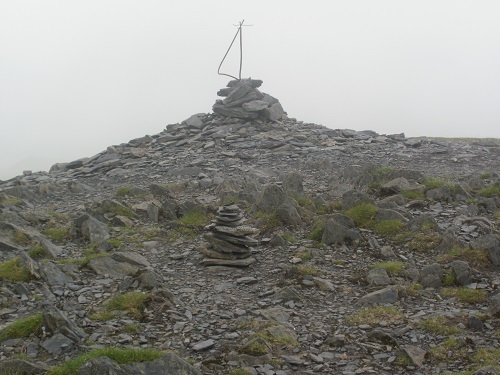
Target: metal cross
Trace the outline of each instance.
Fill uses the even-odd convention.
[[[239,25],[235,25],[233,26],[238,26],[238,29],[231,43],[218,68],[218,74],[228,76],[235,79],[240,80],[241,80],[242,64],[243,53],[242,42],[242,27],[245,26],[254,26],[252,25],[244,25],[244,20],[243,20],[239,22]],[[225,73],[221,73],[220,71],[221,67],[231,48],[238,35],[239,33],[240,49],[240,55],[239,74],[239,78],[237,78],[231,75]]]

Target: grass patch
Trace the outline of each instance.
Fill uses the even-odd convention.
[[[136,216],[134,212],[130,209],[122,205],[117,204],[113,204],[109,209],[109,212],[114,214],[118,216],[123,216],[128,218],[132,218]]]
[[[33,259],[39,259],[44,258],[46,254],[45,253],[41,245],[36,245],[27,251],[27,254]]]
[[[112,312],[108,311],[97,311],[89,316],[89,319],[95,321],[107,321],[115,318],[116,316],[116,314]]]
[[[84,257],[78,258],[72,258],[62,259],[57,262],[61,264],[75,263],[82,267],[86,266],[91,260],[100,257],[109,256],[109,254],[107,253],[102,252],[98,253],[90,253],[90,251],[88,251],[88,255]]]
[[[0,279],[8,280],[13,282],[24,281],[30,281],[30,274],[27,268],[20,265],[18,256],[15,258],[0,263]]]
[[[490,178],[492,174],[490,173],[492,172],[486,172],[479,175],[480,180],[481,179],[486,179]]]
[[[121,197],[132,194],[131,193],[131,190],[129,186],[125,185],[120,187],[115,191],[115,195]]]
[[[296,253],[295,256],[299,258],[303,261],[307,261],[312,259],[313,258],[312,251],[309,249],[305,249]]]
[[[237,369],[232,369],[229,371],[229,375],[252,375],[254,374],[250,371],[243,368],[235,368]]]
[[[150,296],[146,294],[138,292],[129,292],[127,293],[120,294],[114,297],[110,300],[106,302],[105,307],[106,311],[111,312],[115,310],[119,310],[126,311],[130,314],[139,319],[142,315],[142,311],[144,307],[146,299]]]
[[[395,170],[391,167],[385,166],[386,167],[381,167],[373,171],[373,174],[376,175],[380,175],[392,172]]]
[[[292,235],[288,233],[282,233],[281,236],[284,239],[289,243],[294,244],[298,242],[298,240]]]
[[[377,306],[372,308],[361,310],[351,315],[346,317],[346,323],[350,325],[370,324],[371,325],[377,324],[382,321],[389,323],[393,323],[402,320],[403,316],[400,311],[393,307],[385,306]]]
[[[319,242],[321,242],[326,223],[325,222],[325,221],[320,219],[315,222],[312,227],[308,237],[310,239]]]
[[[67,227],[52,227],[48,228],[45,228],[42,233],[52,240],[57,242],[61,242],[69,237],[69,228]]]
[[[23,231],[16,229],[14,233],[13,240],[16,244],[23,246],[26,246],[31,244],[32,242],[29,236]]]
[[[428,231],[425,233],[416,233],[407,231],[396,234],[392,239],[396,244],[402,244],[406,243],[408,247],[411,251],[422,252],[426,252],[431,250],[437,247],[442,241],[442,237],[436,232],[432,231]]]
[[[493,366],[497,366],[497,371],[500,370],[500,349],[486,348],[479,348],[477,352],[472,355],[470,359],[473,363],[482,365],[481,367],[490,365]]]
[[[478,195],[480,195],[486,197],[500,196],[500,186],[492,186],[485,188],[478,191]]]
[[[163,352],[147,349],[128,349],[111,347],[107,348],[95,349],[87,353],[70,360],[59,366],[51,368],[47,373],[47,375],[70,375],[77,374],[79,368],[92,359],[105,356],[115,361],[120,364],[128,364],[134,362],[139,362],[152,361],[160,358],[163,354]]]
[[[436,258],[436,261],[443,264],[458,260],[466,261],[475,267],[483,269],[489,266],[489,259],[488,255],[486,251],[481,249],[470,249],[458,247],[453,247],[448,253],[441,255]]]
[[[177,220],[180,224],[186,225],[190,225],[200,227],[202,227],[209,224],[209,220],[208,216],[204,213],[200,211],[195,210],[189,212],[185,214]]]
[[[140,325],[134,324],[128,324],[124,326],[123,327],[123,331],[127,332],[132,334],[137,333],[142,331],[142,327]]]
[[[371,226],[376,215],[378,210],[374,205],[366,203],[362,203],[349,209],[343,212],[345,215],[349,217],[355,222],[357,226],[362,227],[367,227]]]
[[[265,343],[261,341],[257,340],[256,340],[249,343],[243,347],[240,351],[241,353],[253,356],[259,356],[266,355],[269,351],[269,349]]]
[[[379,235],[392,235],[401,232],[405,225],[402,221],[395,219],[393,220],[384,220],[377,222],[373,225],[373,231]]]
[[[416,296],[421,294],[424,288],[423,287],[420,283],[412,283],[408,285],[404,288],[404,290],[408,296]]]
[[[42,320],[42,314],[40,313],[38,314],[19,319],[11,323],[7,327],[0,331],[0,342],[10,339],[20,338],[23,337],[27,337],[36,332],[40,327]]]
[[[447,184],[447,182],[443,180],[431,177],[429,177],[424,180],[424,184],[427,190],[435,189],[438,188],[442,187]]]
[[[262,211],[258,211],[253,217],[256,221],[256,224],[262,232],[271,232],[283,226],[282,222],[276,213],[266,213]]]
[[[110,238],[106,240],[106,243],[110,245],[114,248],[120,248],[124,246],[123,242],[120,239],[116,238]]]
[[[400,191],[400,194],[407,199],[412,200],[420,199],[424,198],[424,193],[420,191],[414,190],[404,190]]]
[[[294,267],[296,268],[295,269],[298,274],[304,275],[308,275],[315,276],[320,274],[319,270],[314,266],[308,265],[298,265]]]
[[[391,275],[400,275],[404,269],[406,265],[402,262],[396,261],[389,261],[387,262],[379,262],[373,265],[371,268],[376,269],[376,268],[380,268],[384,269]]]
[[[8,195],[0,195],[0,204],[4,206],[19,206],[23,204],[23,200],[20,199],[16,197]]]
[[[466,357],[467,348],[465,346],[461,346],[458,342],[457,339],[452,337],[446,340],[440,345],[430,349],[428,352],[428,354],[431,360],[440,362],[443,361],[449,363],[462,359]]]
[[[480,303],[486,300],[488,295],[486,291],[466,288],[462,287],[463,288],[442,288],[440,292],[441,296],[447,298],[451,298],[456,297],[460,302],[469,303]]]
[[[456,284],[456,276],[452,270],[447,270],[444,275],[443,281],[443,285],[446,286],[452,286]]]
[[[428,331],[442,335],[451,335],[460,333],[462,330],[456,326],[454,324],[450,319],[444,316],[435,316],[437,317],[432,317],[424,320],[418,323],[418,327],[419,327]]]
[[[300,207],[310,208],[314,208],[315,206],[313,201],[305,196],[297,195],[298,194],[294,194],[290,195],[290,198],[294,199]]]

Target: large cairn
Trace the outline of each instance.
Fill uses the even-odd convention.
[[[247,119],[255,119],[260,118],[272,121],[276,121],[282,118],[284,114],[283,108],[278,100],[270,95],[262,92],[257,89],[264,82],[261,80],[249,79],[233,80],[228,83],[226,88],[221,89],[217,93],[218,96],[226,97],[222,100],[218,99],[212,108],[215,113],[229,117],[233,117]]]
[[[225,205],[219,208],[216,217],[211,224],[206,227],[207,232],[204,236],[210,247],[202,247],[201,251],[206,256],[201,262],[203,265],[210,266],[220,265],[225,266],[232,266],[247,267],[256,261],[255,257],[251,257],[251,252],[250,248],[259,244],[259,241],[247,236],[259,233],[258,229],[243,224],[246,220],[243,216],[239,207],[234,205]]]

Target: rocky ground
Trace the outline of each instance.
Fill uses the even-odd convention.
[[[95,156],[53,166],[49,172],[29,173],[0,183],[0,317],[0,373],[77,373],[60,365],[87,352],[106,354],[108,349],[148,349],[167,354],[151,362],[100,358],[88,361],[79,374],[116,373],[124,374],[155,373],[160,367],[176,374],[371,374],[498,373],[500,369],[500,236],[500,143],[493,141],[406,139],[403,134],[386,136],[370,131],[335,130],[285,117],[277,121],[261,119],[240,120],[214,114],[199,114],[179,124],[169,124],[163,132],[111,147]],[[234,229],[205,228],[225,204],[247,220],[237,220],[236,247],[212,239]],[[23,330],[15,325],[27,318],[33,326]]]

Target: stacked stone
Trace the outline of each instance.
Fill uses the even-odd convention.
[[[244,267],[248,266],[257,260],[251,256],[250,247],[258,245],[260,241],[247,236],[259,233],[258,229],[243,224],[245,220],[238,205],[226,205],[219,208],[215,220],[205,228],[209,231],[205,234],[205,238],[210,246],[200,249],[206,257],[200,262],[207,266],[213,265],[234,266]]]
[[[254,80],[249,78],[240,80],[233,80],[228,83],[226,88],[220,90],[216,94],[226,98],[217,100],[213,107],[213,112],[229,117],[233,117],[247,119],[254,119],[261,118],[266,120],[275,121],[281,119],[284,114],[283,108],[278,100],[270,95],[263,93],[257,89],[264,82],[261,80]]]

